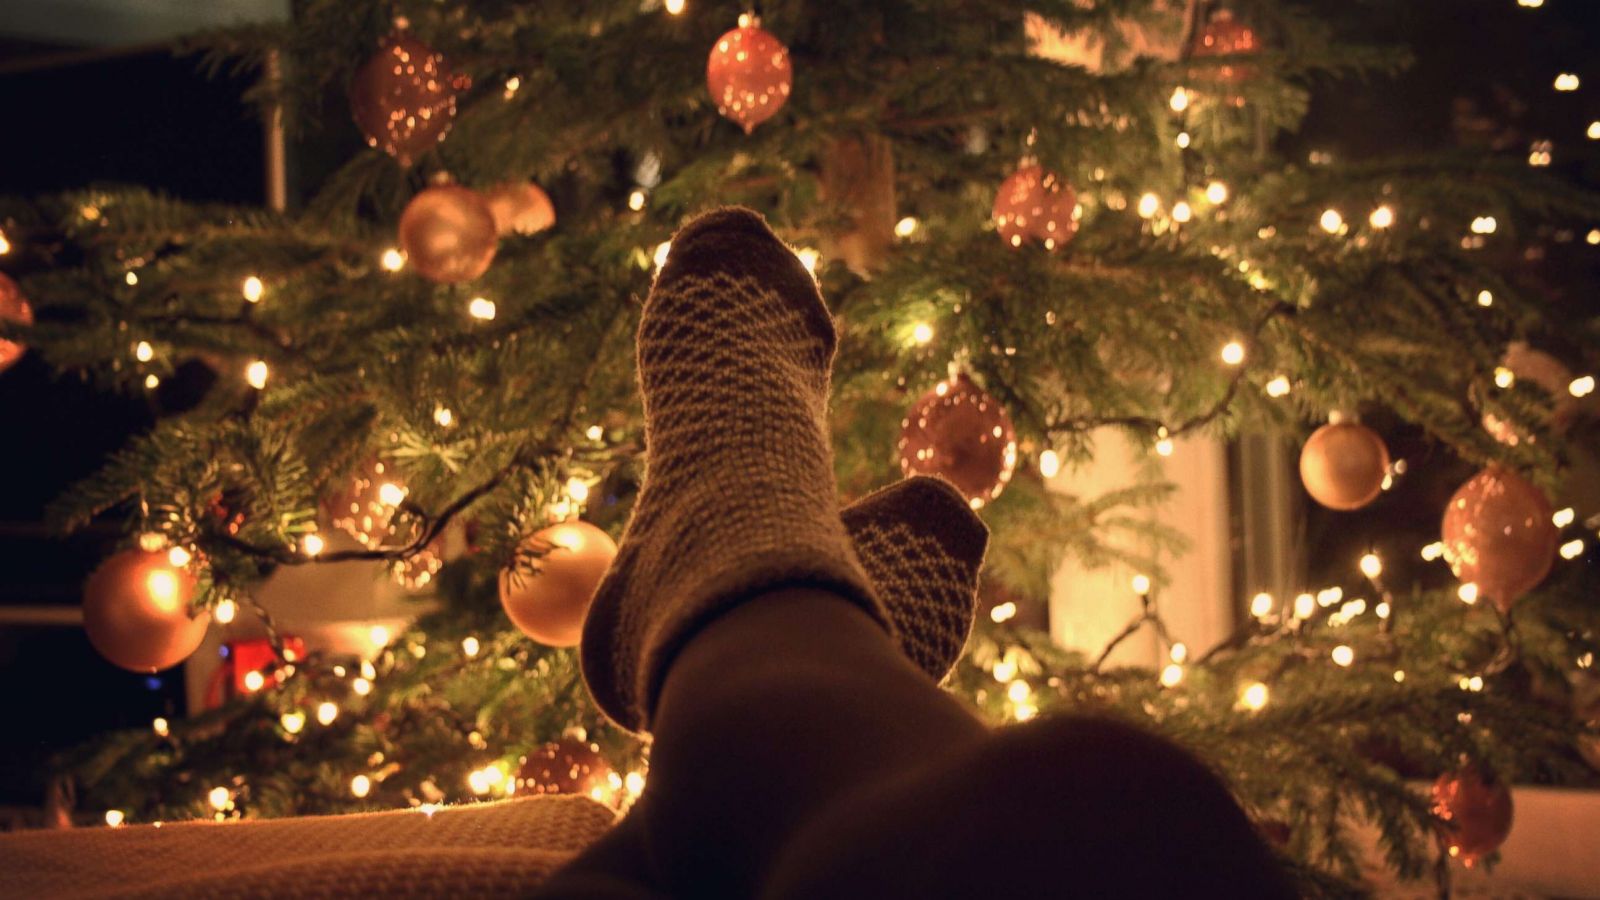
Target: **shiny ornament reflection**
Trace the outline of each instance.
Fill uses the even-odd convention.
[[[1444,557],[1459,581],[1476,585],[1478,595],[1492,600],[1501,610],[1508,611],[1516,600],[1543,581],[1554,562],[1560,533],[1552,521],[1553,509],[1541,490],[1515,473],[1500,466],[1490,466],[1461,486],[1447,504],[1441,528]]]
[[[495,219],[488,203],[475,191],[457,185],[442,185],[424,189],[409,202],[400,218],[398,238],[409,264],[425,277],[436,282],[451,283],[466,281],[479,277],[488,269],[496,253],[498,237]]]
[[[937,475],[949,480],[976,509],[999,496],[1013,474],[1017,457],[1014,427],[1007,413],[995,399],[980,389],[963,373],[936,386],[921,398],[903,421],[898,447],[902,472],[907,476],[918,474]]]
[[[93,647],[111,662],[130,671],[150,673],[176,665],[191,655],[203,640],[210,617],[205,613],[191,615],[190,604],[196,593],[196,580],[185,571],[172,565],[166,553],[127,549],[108,558],[91,574],[84,588],[83,606],[84,628]]]

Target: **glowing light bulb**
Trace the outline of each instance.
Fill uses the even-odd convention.
[[[1555,511],[1552,516],[1552,523],[1559,528],[1564,528],[1571,524],[1575,519],[1575,511],[1571,506]]]
[[[1008,682],[1015,678],[1018,666],[1009,654],[1004,659],[995,662],[992,668],[992,675],[998,681],[1003,683]]]
[[[1355,656],[1353,648],[1347,645],[1341,645],[1334,647],[1331,653],[1332,662],[1341,667],[1348,667],[1353,664]]]
[[[1242,364],[1245,358],[1245,347],[1238,341],[1231,341],[1224,345],[1220,353],[1221,360],[1227,365],[1234,366]]]
[[[269,375],[269,368],[267,362],[260,360],[254,360],[246,367],[245,376],[247,383],[252,387],[258,390],[264,389],[267,383]]]
[[[1394,214],[1392,208],[1387,205],[1380,205],[1369,214],[1369,224],[1376,229],[1386,229],[1394,225]]]
[[[1338,234],[1345,227],[1342,215],[1338,210],[1330,208],[1323,211],[1319,219],[1319,225],[1326,232],[1330,234]]]
[[[1575,539],[1561,545],[1559,550],[1560,554],[1564,559],[1571,560],[1576,558],[1583,554],[1585,547],[1583,540],[1579,539]]]
[[[1380,619],[1385,619],[1389,618],[1391,611],[1390,604],[1386,601],[1380,601],[1374,608],[1375,615]]]
[[[1574,397],[1580,398],[1585,397],[1592,393],[1595,389],[1596,385],[1596,378],[1592,375],[1585,375],[1573,380],[1568,387],[1569,393]]]
[[[1183,131],[1176,136],[1175,143],[1179,149],[1186,149],[1192,144],[1192,137],[1187,131]]]
[[[232,794],[227,787],[219,786],[212,789],[208,794],[208,802],[215,810],[220,812],[226,809],[232,803]]]
[[[671,241],[664,241],[656,246],[655,250],[653,251],[652,258],[657,268],[664,267],[670,254],[671,246]]]
[[[383,251],[380,257],[380,265],[384,270],[392,273],[401,271],[404,267],[406,260],[404,255],[399,249],[391,247]]]
[[[1479,589],[1477,584],[1473,582],[1467,582],[1460,585],[1457,592],[1459,599],[1463,602],[1469,605],[1475,604],[1479,597]]]
[[[1496,218],[1492,216],[1475,217],[1470,227],[1473,234],[1485,235],[1494,233],[1497,229],[1498,225]]]
[[[125,814],[120,810],[114,809],[110,809],[105,812],[104,819],[107,826],[114,828],[122,826],[125,821]]]
[[[302,537],[300,544],[301,553],[309,557],[315,557],[321,554],[325,548],[325,541],[318,534],[312,533]]]
[[[1187,660],[1188,654],[1188,649],[1186,644],[1182,642],[1175,642],[1169,650],[1169,656],[1172,662],[1181,664]]]
[[[1169,99],[1169,107],[1176,112],[1181,112],[1187,109],[1190,104],[1190,95],[1184,87],[1180,86],[1175,88]]]
[[[372,682],[368,679],[363,677],[355,679],[352,683],[352,691],[359,696],[369,696],[373,688]]]
[[[262,299],[264,292],[264,285],[261,279],[255,275],[251,275],[244,280],[242,286],[242,294],[245,300],[250,303],[257,303]]]
[[[1316,598],[1309,593],[1303,593],[1295,597],[1293,608],[1295,618],[1303,620],[1309,618],[1314,612],[1316,608]]]
[[[490,321],[496,318],[497,310],[496,303],[481,296],[470,300],[468,306],[468,313],[470,317],[482,321]]]
[[[2,231],[0,233],[0,255],[4,255],[10,252],[11,248],[11,244]]]
[[[635,189],[630,194],[628,200],[628,205],[629,209],[636,212],[641,210],[645,207],[647,198],[645,192],[640,189]]]
[[[1492,291],[1485,289],[1479,292],[1476,299],[1479,306],[1487,308],[1493,306],[1494,298]]]
[[[473,793],[481,796],[488,794],[492,786],[490,779],[490,768],[472,770],[467,777],[468,786]]]
[[[391,639],[391,634],[389,629],[383,625],[379,624],[371,626],[368,630],[368,639],[371,645],[375,649],[380,649],[387,646]]]
[[[799,260],[806,270],[814,276],[818,265],[820,261],[820,252],[812,248],[802,248],[796,251],[796,255]]]
[[[1014,703],[1022,703],[1028,700],[1032,693],[1032,689],[1025,681],[1019,680],[1012,680],[1007,688],[1007,696]]]
[[[1578,90],[1581,84],[1579,76],[1576,73],[1565,72],[1558,74],[1554,81],[1554,89],[1561,92],[1570,92]]]
[[[680,15],[684,12],[686,4],[686,0],[665,0],[664,7],[667,13],[675,16]]]
[[[643,774],[637,771],[631,771],[623,779],[624,788],[630,796],[637,797],[642,794],[645,784],[645,778]]]
[[[144,386],[148,389],[153,390],[160,386],[160,377],[154,374],[147,374],[144,380]]]
[[[1013,713],[1015,719],[1019,722],[1026,722],[1036,717],[1038,712],[1038,707],[1030,702],[1023,702],[1015,705]]]
[[[1059,456],[1053,449],[1046,449],[1039,454],[1038,469],[1041,476],[1045,478],[1053,478],[1059,473],[1061,465]]]
[[[1015,616],[1017,611],[1017,607],[1015,603],[1010,601],[1006,601],[997,605],[991,609],[990,614],[991,620],[998,624],[1009,620]]]
[[[1361,557],[1359,563],[1359,567],[1362,573],[1369,579],[1374,579],[1381,575],[1383,568],[1381,558],[1375,553],[1369,552]]]
[[[158,717],[153,720],[152,725],[154,733],[161,737],[167,737],[170,732],[170,725],[168,721],[165,717]]]
[[[316,712],[317,721],[324,726],[331,725],[337,718],[339,714],[339,708],[337,704],[331,701],[324,701],[318,705]]]
[[[255,670],[246,673],[243,681],[246,691],[254,693],[261,690],[265,685],[265,678],[261,672]]]
[[[1600,120],[1590,122],[1585,133],[1590,140],[1600,140]]]
[[[1192,209],[1188,203],[1180,200],[1174,204],[1171,214],[1174,221],[1181,223],[1188,223],[1192,218]]]
[[[1508,389],[1513,386],[1515,379],[1514,373],[1508,368],[1501,366],[1494,369],[1493,379],[1496,386],[1502,389]]]
[[[463,639],[461,644],[464,655],[469,658],[473,658],[477,656],[481,649],[481,642],[474,636],[469,635]]]
[[[1177,663],[1170,663],[1163,668],[1160,674],[1159,679],[1160,684],[1164,687],[1173,687],[1177,685],[1182,681],[1184,674],[1183,667]]]
[[[1274,606],[1274,599],[1270,593],[1260,592],[1251,599],[1250,612],[1252,616],[1258,619],[1265,618],[1272,613]]]
[[[351,779],[350,788],[352,795],[358,798],[364,798],[368,796],[371,790],[372,784],[370,778],[363,774],[358,774]]]
[[[1166,457],[1172,456],[1175,446],[1171,438],[1164,437],[1157,440],[1154,446],[1155,451],[1159,456]]]
[[[1158,196],[1150,191],[1140,196],[1137,205],[1137,212],[1140,217],[1148,219],[1154,217],[1160,209],[1160,200]]]
[[[508,100],[512,98],[520,88],[521,84],[521,80],[519,76],[510,76],[504,84],[504,98]]]
[[[1291,383],[1287,377],[1283,375],[1278,375],[1269,381],[1265,386],[1265,391],[1269,397],[1280,398],[1290,393],[1291,389]]]
[[[138,275],[132,271],[128,271],[125,276],[125,283],[129,286],[136,286],[139,281]]]
[[[168,550],[167,556],[169,564],[175,567],[180,568],[186,567],[193,559],[192,554],[186,549],[180,546],[174,546]]]
[[[386,506],[397,507],[405,500],[406,494],[405,489],[391,482],[385,482],[378,487],[378,497],[381,503]]]
[[[306,721],[306,717],[304,713],[299,711],[284,712],[280,717],[280,724],[285,731],[291,735],[300,733],[303,729]]]
[[[1247,710],[1254,712],[1259,711],[1267,706],[1269,699],[1269,689],[1267,685],[1261,682],[1253,682],[1244,688],[1240,695],[1240,705]]]
[[[1214,180],[1209,183],[1206,188],[1205,193],[1207,200],[1213,204],[1221,204],[1227,201],[1230,195],[1227,185],[1223,182],[1219,180]]]
[[[134,354],[137,361],[142,362],[148,362],[152,360],[154,356],[154,350],[152,345],[146,341],[141,341],[136,344]]]
[[[441,406],[437,406],[434,411],[433,416],[435,422],[442,428],[450,428],[454,423],[454,416],[453,411],[446,407]]]
[[[919,322],[913,327],[912,334],[912,340],[915,345],[920,346],[924,346],[931,342],[934,336],[933,328],[927,323]]]
[[[1420,552],[1421,557],[1426,561],[1433,561],[1438,559],[1442,556],[1444,549],[1442,542],[1433,542],[1423,547]]]
[[[583,503],[589,498],[589,488],[588,484],[578,477],[575,476],[567,480],[566,489],[568,494],[576,503]]]
[[[899,220],[894,227],[894,231],[897,236],[903,238],[908,238],[912,236],[918,228],[919,222],[915,217],[907,216]]]
[[[1135,594],[1143,596],[1149,593],[1151,589],[1151,580],[1147,575],[1141,574],[1136,574],[1131,581],[1131,587]]]

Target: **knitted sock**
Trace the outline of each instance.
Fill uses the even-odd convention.
[[[936,681],[942,680],[960,655],[973,622],[978,574],[987,544],[988,530],[957,489],[941,479],[918,475],[872,493],[843,510],[841,516],[856,551],[886,609],[902,652]]]
[[[626,729],[647,730],[668,666],[687,640],[705,623],[748,597],[783,587],[811,587],[829,590],[857,604],[892,633],[893,624],[857,559],[839,516],[825,418],[836,333],[813,278],[757,214],[725,208],[702,216],[680,230],[642,312],[638,336],[638,371],[644,403],[648,466],[640,494],[613,564],[594,597],[580,644],[581,667],[591,693],[601,709]]]

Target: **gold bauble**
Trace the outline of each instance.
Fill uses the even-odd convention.
[[[191,615],[190,604],[196,589],[196,580],[180,567],[171,565],[166,554],[127,549],[108,558],[91,575],[84,588],[83,611],[85,632],[94,648],[115,665],[137,672],[150,673],[174,666],[192,654],[204,638],[210,614]]]
[[[5,274],[0,273],[0,320],[29,327],[33,324],[32,309],[23,296],[17,284]],[[26,351],[26,346],[17,342],[0,339],[0,372],[4,371],[18,361]]]
[[[1382,438],[1369,428],[1356,423],[1337,423],[1321,426],[1306,442],[1300,458],[1300,472],[1305,489],[1319,503],[1334,510],[1351,511],[1365,506],[1379,495],[1390,464],[1389,454]]]
[[[494,217],[486,200],[475,191],[456,185],[443,185],[428,188],[417,194],[406,207],[400,218],[398,240],[409,264],[425,277],[436,282],[451,283],[471,280],[480,276],[488,269],[496,253],[498,236]]]
[[[503,236],[509,234],[532,235],[555,225],[556,215],[551,200],[543,189],[531,182],[507,182],[495,186],[483,192],[499,234]]]
[[[554,647],[575,646],[579,641],[584,620],[594,593],[617,551],[617,545],[606,532],[582,521],[571,521],[545,528],[528,538],[523,545],[526,551],[540,555],[532,574],[509,569],[502,571],[499,584],[501,602],[508,616],[520,631],[535,641]]]
[[[1458,579],[1475,584],[1481,596],[1493,601],[1500,609],[1508,612],[1516,600],[1540,583],[1552,568],[1560,540],[1560,531],[1552,521],[1553,508],[1541,490],[1510,470],[1494,464],[1479,473],[1460,487],[1448,503],[1440,526],[1445,559]]]

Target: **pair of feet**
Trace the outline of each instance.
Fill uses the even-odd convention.
[[[644,403],[649,470],[615,561],[595,596],[580,645],[583,672],[592,695],[607,714],[629,730],[648,732],[667,669],[688,640],[710,621],[748,598],[777,589],[803,587],[827,590],[856,603],[888,631],[909,659],[937,682],[958,658],[971,627],[977,574],[987,542],[987,530],[952,485],[920,476],[882,490],[839,512],[825,415],[837,333],[812,276],[756,213],[731,207],[703,215],[680,230],[643,310],[638,336],[638,371]]]

